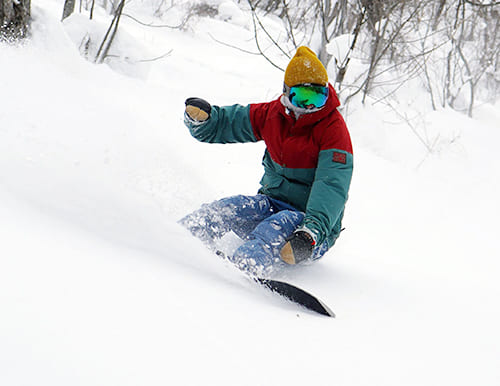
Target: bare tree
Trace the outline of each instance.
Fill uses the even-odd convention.
[[[430,105],[435,109],[445,105],[471,114],[477,98],[493,100],[498,97],[500,90],[500,12],[497,0],[427,0],[416,2],[409,0],[247,0],[239,3],[250,6],[254,29],[254,38],[258,53],[262,55],[274,66],[282,69],[278,63],[284,58],[289,58],[299,45],[308,45],[317,52],[320,59],[327,68],[332,64],[336,67],[335,86],[345,104],[356,96],[360,96],[363,103],[369,98],[376,102],[391,98],[397,91],[413,80],[419,81],[428,90]],[[281,18],[283,25],[283,31],[268,30],[263,16],[270,13]],[[340,45],[339,52],[333,57],[330,43],[336,40]],[[349,65],[356,61],[355,74],[349,71]]]
[[[64,5],[62,19],[60,20],[63,20],[68,17],[73,13],[75,8],[76,0],[65,0]]]
[[[31,0],[0,0],[0,39],[9,41],[24,38],[27,34],[29,29]]]
[[[109,50],[111,46],[118,29],[118,25],[122,14],[123,9],[125,5],[125,0],[121,0],[115,12],[114,16],[110,25],[105,35],[96,55],[95,60],[96,63],[102,63],[108,54]]]

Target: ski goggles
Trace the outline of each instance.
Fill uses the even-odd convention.
[[[288,98],[291,104],[299,108],[310,109],[314,109],[323,107],[326,103],[329,94],[327,86],[305,83],[307,84],[303,84],[290,87],[284,84],[284,90],[285,94]]]

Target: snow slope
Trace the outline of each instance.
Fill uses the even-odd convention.
[[[355,173],[344,223],[347,229],[332,250],[317,264],[288,270],[282,277],[320,296],[337,314],[335,321],[311,314],[258,288],[213,255],[175,223],[179,218],[205,202],[233,194],[255,194],[261,172],[262,144],[208,145],[196,142],[182,124],[183,99],[190,96],[203,96],[214,104],[245,103],[269,100],[280,94],[282,74],[262,59],[214,42],[208,34],[250,46],[252,32],[245,28],[244,17],[226,2],[221,7],[230,17],[215,20],[201,19],[188,32],[148,30],[124,18],[118,51],[153,57],[172,49],[171,55],[154,62],[122,61],[111,66],[90,64],[78,54],[78,38],[82,34],[80,14],[60,24],[61,4],[45,0],[33,5],[34,38],[21,47],[0,46],[0,296],[0,385],[347,385],[496,385],[500,384],[499,281],[500,268],[498,238],[500,179],[497,144],[500,139],[500,105],[480,105],[473,120],[448,109],[426,114],[422,131],[436,147],[431,155],[406,125],[393,123],[391,113],[378,106],[351,109],[346,115],[355,148]]]

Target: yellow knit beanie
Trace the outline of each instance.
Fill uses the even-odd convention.
[[[327,71],[314,52],[307,47],[302,46],[297,49],[296,54],[290,61],[286,69],[284,83],[290,87],[301,84],[308,83],[327,85],[328,79]]]

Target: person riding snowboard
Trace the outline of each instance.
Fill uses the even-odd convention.
[[[340,103],[335,91],[328,81],[327,71],[312,50],[303,46],[298,48],[285,71],[283,95],[271,102],[246,105],[213,106],[201,98],[188,98],[185,102],[184,122],[193,137],[200,141],[210,143],[235,143],[265,141],[266,148],[263,160],[264,172],[257,195],[251,196],[240,195],[224,198],[203,206],[180,220],[180,223],[209,246],[215,249],[215,241],[232,231],[244,241],[228,259],[241,269],[253,275],[268,275],[276,265],[293,264],[320,259],[334,244],[339,235],[353,170],[353,160],[351,139],[343,118],[337,109]]]

